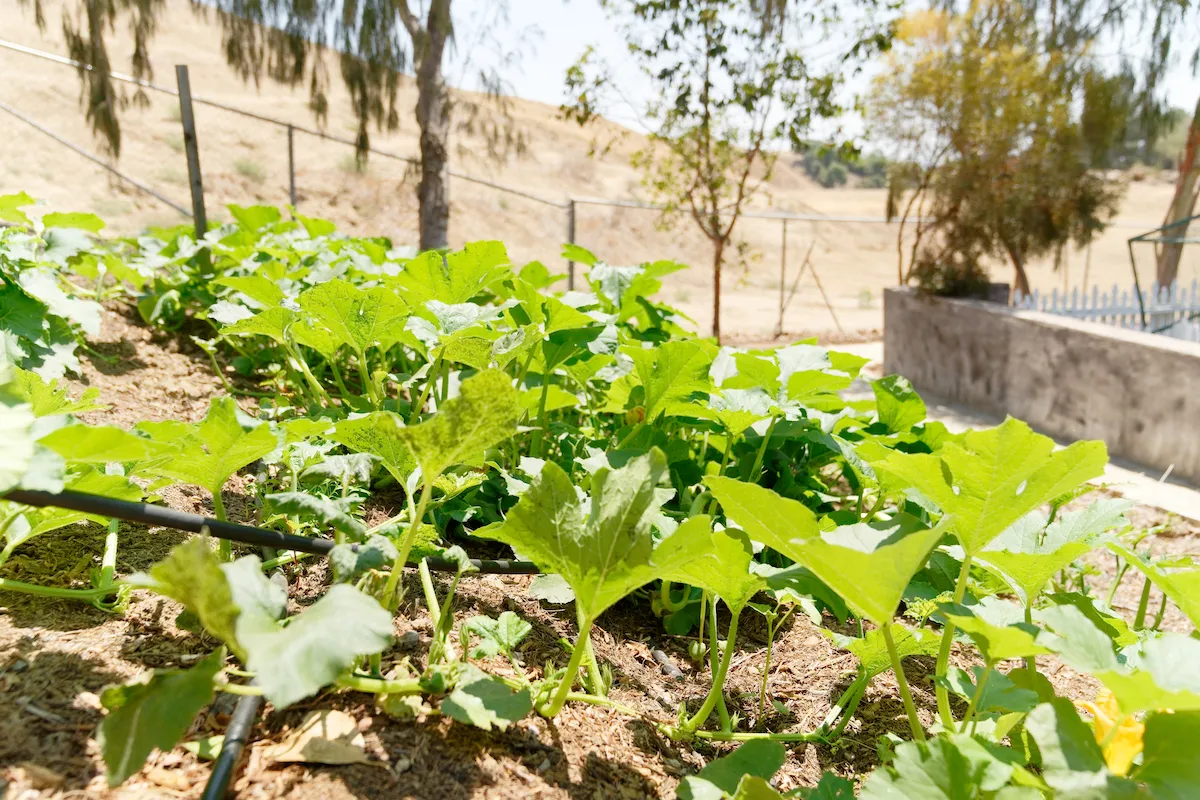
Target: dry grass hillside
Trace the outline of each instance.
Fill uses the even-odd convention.
[[[488,163],[481,140],[457,134],[454,168],[560,202],[569,196],[631,199],[639,195],[639,175],[627,162],[639,139],[631,134],[602,160],[588,157],[591,133],[556,118],[556,108],[517,99],[510,111],[529,142],[526,155],[503,164]],[[123,183],[111,181],[105,171],[10,116],[0,112],[0,193],[23,189],[61,209],[95,211],[120,234],[182,219],[176,212]],[[416,200],[403,163],[375,157],[364,174],[356,171],[350,147],[296,134],[298,205],[303,213],[331,218],[347,231],[388,235],[398,243],[415,242]],[[882,288],[896,283],[896,227],[877,223],[791,222],[788,227],[788,285],[815,236],[813,262],[843,326],[848,330],[880,327]],[[210,216],[227,203],[286,204],[288,197],[286,132],[281,128],[201,105],[197,110],[198,139]],[[217,22],[198,19],[184,0],[168,0],[169,9],[151,49],[157,84],[174,85],[173,64],[188,63],[194,94],[258,113],[312,127],[305,90],[243,83],[225,66]],[[683,219],[669,232],[657,230],[655,212],[594,206],[579,207],[576,240],[613,264],[669,257],[695,266],[668,279],[666,299],[684,308],[706,330],[711,298],[707,243]],[[566,228],[565,211],[457,179],[452,182],[452,241],[502,238],[515,260],[540,259],[555,268]],[[72,69],[0,48],[0,100],[90,151],[97,149],[78,104],[79,82]],[[149,108],[130,107],[123,116],[124,140],[120,168],[187,206],[188,192],[177,101],[168,95],[152,94]],[[752,253],[744,266],[731,269],[726,281],[724,329],[744,337],[761,338],[775,327],[782,225],[774,220],[746,220],[739,228]],[[1172,189],[1164,182],[1131,183],[1118,222],[1093,248],[1087,282],[1107,287],[1131,284],[1125,239],[1161,218]],[[885,205],[882,190],[822,189],[782,159],[763,207],[790,212],[879,217]],[[47,32],[38,32],[31,11],[14,0],[0,0],[1,38],[63,54],[59,9],[49,4]],[[789,308],[785,327],[789,332],[827,330],[836,327],[811,278],[806,276]],[[1033,270],[1034,284],[1043,288],[1081,285],[1087,260],[1083,253],[1070,253],[1064,274],[1041,264]],[[371,134],[374,147],[404,155],[416,153],[416,124],[406,116],[399,131]],[[328,133],[346,137],[354,134],[346,97],[335,74]],[[114,67],[127,70],[131,39],[123,27],[111,36]],[[1200,252],[1185,254],[1183,278],[1200,276]],[[406,86],[400,105],[410,110],[416,92]],[[1148,273],[1151,256],[1148,247],[1138,257]],[[1006,280],[1010,272],[1001,266],[994,275]]]

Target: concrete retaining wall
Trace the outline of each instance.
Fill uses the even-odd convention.
[[[905,287],[885,291],[885,371],[906,376],[920,391],[982,411],[1018,417],[1044,433],[1064,439],[1102,439],[1112,455],[1163,471],[1173,465],[1173,474],[1200,484],[1200,344],[1105,325],[976,301],[924,297]]]

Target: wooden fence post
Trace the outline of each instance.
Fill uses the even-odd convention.
[[[195,237],[198,242],[207,231],[207,225],[197,139],[188,71],[188,65],[176,65],[176,74],[179,94],[180,108],[192,201]]]

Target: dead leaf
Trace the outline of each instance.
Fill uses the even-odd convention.
[[[264,755],[274,762],[296,762],[341,765],[367,762],[364,737],[358,729],[354,718],[344,712],[333,710],[311,711],[299,727],[288,733],[280,743],[264,748]]]
[[[50,769],[31,762],[27,761],[20,764],[15,783],[27,783],[31,788],[39,791],[58,788],[65,782],[65,777]]]
[[[154,767],[147,772],[146,776],[149,781],[161,787],[178,791],[185,791],[190,787],[191,783],[180,771],[164,769],[160,767]]]

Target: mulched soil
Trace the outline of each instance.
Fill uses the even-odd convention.
[[[680,778],[697,770],[729,747],[669,742],[643,721],[604,708],[569,705],[553,722],[532,716],[503,731],[484,732],[423,711],[416,719],[400,720],[381,712],[367,695],[328,692],[280,712],[269,709],[254,729],[254,742],[232,788],[239,798],[346,798],[622,798],[671,797]],[[213,642],[176,628],[177,603],[148,593],[134,591],[123,614],[112,614],[76,603],[12,594],[0,596],[0,772],[12,798],[199,797],[210,767],[182,749],[153,755],[144,770],[116,791],[107,788],[94,732],[102,713],[98,697],[105,685],[129,680],[151,668],[187,666],[212,649]],[[203,353],[189,343],[149,331],[127,313],[107,313],[101,337],[75,389],[95,385],[113,409],[90,415],[88,421],[127,426],[144,419],[199,419],[222,388]],[[806,618],[796,615],[775,640],[768,694],[784,708],[758,720],[758,696],[767,641],[762,619],[749,610],[743,617],[727,688],[730,711],[739,715],[744,729],[810,730],[822,720],[853,677],[854,658],[838,649]],[[709,670],[692,665],[687,656],[687,640],[664,634],[646,599],[634,597],[604,615],[594,633],[595,650],[616,676],[612,697],[652,719],[671,721],[681,701],[694,710],[706,692]],[[906,719],[890,674],[875,679],[836,749],[812,743],[793,747],[776,783],[783,790],[815,783],[825,769],[853,778],[876,765],[876,739],[888,732],[907,738]],[[487,575],[464,578],[455,610],[459,619],[513,609],[534,625],[519,654],[527,673],[537,677],[546,661],[566,662],[559,638],[575,636],[572,608],[542,603],[526,594],[529,578]],[[315,708],[336,708],[353,715],[364,735],[371,764],[336,767],[271,763],[263,751]],[[99,563],[104,537],[98,526],[77,526],[34,539],[0,570],[0,576],[54,585],[81,584]],[[409,576],[407,602],[394,622],[399,646],[385,657],[385,666],[407,658],[420,665],[431,637],[415,576]],[[118,574],[145,569],[186,537],[184,533],[121,525]],[[1157,553],[1198,552],[1197,525],[1142,506],[1133,512],[1137,526],[1163,528],[1147,541]],[[291,597],[298,608],[317,598],[329,585],[324,564],[291,567]],[[931,724],[936,713],[928,659],[911,659],[907,665],[920,715]],[[1091,697],[1097,683],[1047,659],[1042,664],[1061,693],[1078,698]],[[224,732],[234,700],[223,694],[194,724],[189,739]],[[200,490],[178,487],[164,493],[164,502],[179,510],[209,512],[212,501]],[[1087,580],[1097,591],[1111,582],[1112,558],[1093,553]],[[1116,594],[1116,607],[1133,614],[1141,589],[1141,577],[1128,576]],[[232,518],[238,518],[248,477],[230,482],[225,497]],[[661,647],[684,673],[681,680],[668,678],[650,654]],[[489,671],[512,674],[507,660],[481,663]],[[1167,614],[1166,627],[1187,630],[1177,611]],[[383,497],[376,514],[394,513]]]

